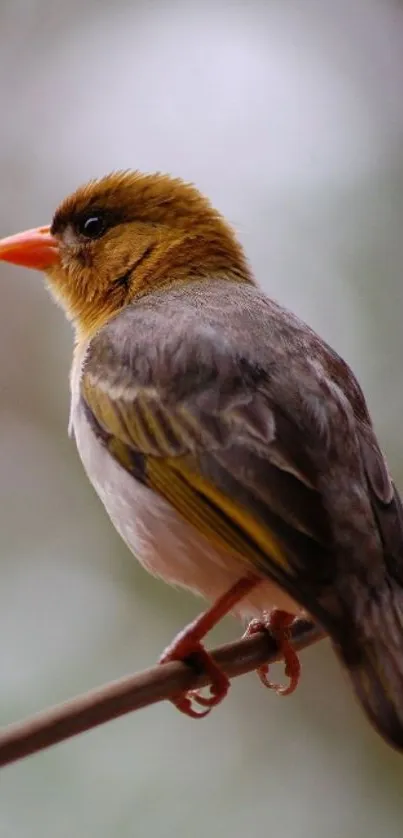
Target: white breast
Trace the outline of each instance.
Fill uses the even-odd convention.
[[[214,600],[228,589],[245,574],[245,567],[241,561],[230,554],[216,549],[175,511],[165,500],[137,481],[118,464],[95,436],[78,401],[78,371],[72,370],[72,401],[70,423],[85,470],[117,530],[135,556],[147,570],[172,584],[188,588],[210,600]],[[300,608],[270,581],[263,581],[235,611],[238,615],[247,618],[278,606],[295,614]]]

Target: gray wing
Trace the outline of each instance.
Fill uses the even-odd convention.
[[[321,606],[324,592],[331,589],[338,569],[335,547],[335,525],[325,484],[332,481],[335,464],[342,475],[345,462],[345,485],[354,480],[359,486],[371,526],[375,527],[372,504],[377,504],[378,529],[386,534],[385,515],[395,520],[387,539],[400,547],[401,531],[393,488],[372,430],[364,399],[354,378],[344,363],[304,325],[270,302],[253,287],[241,293],[249,296],[243,306],[232,307],[228,282],[219,288],[221,305],[203,289],[203,300],[195,293],[191,300],[173,291],[147,299],[122,313],[91,342],[81,385],[81,397],[89,420],[99,437],[122,466],[171,503],[191,523],[210,538],[243,557],[246,563],[272,578],[326,625],[326,615]]]

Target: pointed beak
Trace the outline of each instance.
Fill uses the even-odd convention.
[[[59,246],[57,240],[50,234],[50,227],[47,226],[39,228],[28,230],[12,236],[0,240],[0,260],[12,263],[18,265],[39,270],[44,270],[58,263],[59,259]]]

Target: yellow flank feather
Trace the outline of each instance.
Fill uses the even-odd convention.
[[[130,401],[123,396],[114,398],[108,390],[108,384],[93,384],[89,376],[84,376],[82,384],[82,394],[96,421],[110,437],[108,449],[127,471],[131,471],[133,467],[129,452],[141,454],[144,458],[146,484],[165,499],[191,524],[212,542],[233,553],[250,565],[255,571],[260,567],[265,574],[269,562],[273,577],[278,577],[278,572],[291,576],[293,572],[280,542],[269,528],[238,502],[232,499],[199,473],[197,462],[197,448],[203,431],[199,426],[195,417],[187,411],[178,410],[173,413],[155,396],[139,390]]]
[[[184,519],[198,530],[213,544],[235,555],[255,572],[260,568],[267,573],[268,560],[273,566],[273,576],[277,577],[276,566],[289,569],[278,545],[267,530],[263,530],[257,525],[252,516],[189,469],[185,458],[179,458],[164,460],[148,456],[146,469],[147,477],[147,485],[168,501]],[[270,554],[273,548],[274,555]]]
[[[255,544],[264,555],[269,557],[278,565],[289,571],[289,565],[278,541],[270,531],[262,528],[262,524],[242,506],[220,491],[209,481],[205,479],[193,468],[189,464],[189,458],[184,457],[171,460],[167,464],[181,474],[190,488],[197,491],[198,495],[209,500],[213,506],[222,512]]]

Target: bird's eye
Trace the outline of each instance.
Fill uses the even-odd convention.
[[[89,215],[80,220],[78,227],[78,232],[84,237],[88,239],[97,239],[105,232],[106,224],[104,217],[99,214],[92,214],[94,215]]]

